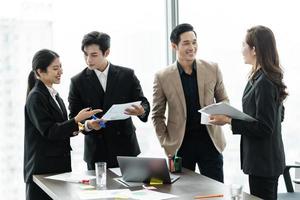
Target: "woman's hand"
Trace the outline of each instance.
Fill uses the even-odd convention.
[[[225,115],[210,115],[209,118],[209,123],[216,125],[220,125],[231,124],[231,120],[233,119]]]
[[[81,110],[75,117],[75,122],[77,123],[91,117],[91,116],[96,114],[100,112],[102,112],[102,110],[101,109],[97,109],[93,110],[90,108],[85,108]]]

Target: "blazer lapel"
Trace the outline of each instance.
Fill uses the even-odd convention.
[[[171,76],[171,81],[173,78],[173,86],[174,86],[180,101],[182,105],[184,112],[185,117],[187,115],[186,106],[186,102],[183,89],[181,80],[177,66],[177,62],[174,62],[172,66],[172,73],[170,74]]]
[[[248,92],[249,92],[252,87],[252,84],[250,80],[249,80],[245,88],[243,93],[243,97],[245,97]]]
[[[38,89],[44,93],[44,94],[48,96],[49,101],[52,108],[62,115],[63,114],[62,111],[57,104],[50,94],[47,88],[42,81],[38,80],[36,84],[37,84],[37,88],[40,88]]]
[[[86,73],[86,77],[87,79],[90,83],[89,85],[93,88],[92,91],[100,96],[104,96],[104,91],[100,82],[96,74],[93,70],[87,69]]]
[[[110,64],[110,65],[107,78],[107,82],[105,95],[103,108],[105,108],[111,104],[111,100],[113,96],[114,89],[116,85],[116,82],[119,70],[118,72],[117,68],[114,65]],[[107,109],[109,109],[108,107]]]
[[[59,95],[58,94],[58,98],[55,99],[58,101],[62,115],[63,115],[64,120],[67,120],[67,111],[63,102],[63,101]]]
[[[59,113],[62,115],[63,115],[62,111],[57,104],[50,94],[49,94],[48,98],[51,106],[53,107],[51,108],[53,108]]]
[[[204,69],[205,67],[201,62],[200,60],[196,60],[197,70],[197,77],[198,91],[200,103],[201,108],[205,107],[204,106],[204,89],[205,75],[204,73],[205,69]]]
[[[253,86],[255,82],[262,74],[262,70],[259,70],[248,82],[244,90],[243,97],[243,98],[247,96],[247,95],[251,90],[251,89]]]

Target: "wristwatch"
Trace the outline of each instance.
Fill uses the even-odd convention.
[[[80,122],[78,122],[78,128],[79,132],[81,132],[85,130],[85,128],[84,124],[83,124]]]

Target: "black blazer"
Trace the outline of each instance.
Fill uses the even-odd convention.
[[[24,176],[25,182],[31,182],[33,174],[58,173],[71,171],[70,149],[71,150],[69,137],[73,135],[73,132],[78,130],[78,126],[73,119],[67,121],[67,112],[62,99],[58,99],[62,112],[50,94],[43,82],[37,80],[36,84],[27,97],[25,108],[25,128],[24,161]]]
[[[142,101],[142,105],[145,109],[145,113],[143,116],[139,117],[141,121],[146,122],[150,111],[150,106],[148,100],[144,97],[142,89],[139,82],[132,69],[122,67],[110,64],[107,80],[106,93],[103,89],[95,72],[87,68],[72,78],[69,93],[69,103],[70,117],[74,117],[80,110],[86,107],[90,107],[94,109],[99,108],[104,111],[96,117],[100,117],[114,104],[126,103],[134,101]],[[131,118],[129,118],[125,120],[110,121],[106,123],[106,128],[101,129],[98,131],[93,131],[86,133],[85,138],[84,155],[84,159],[88,164],[92,164],[97,161],[106,161],[109,168],[119,166],[115,157],[119,155],[134,156],[138,155],[140,151],[135,132],[135,128]]]
[[[258,120],[255,122],[250,122],[234,119],[232,121],[232,128],[233,134],[241,134],[240,152],[241,160],[241,167],[245,174],[266,177],[277,176],[283,173],[285,165],[285,157],[281,131],[281,123],[283,119],[284,108],[282,104],[279,100],[279,91],[277,87],[260,69],[248,83],[243,94],[243,111]]]

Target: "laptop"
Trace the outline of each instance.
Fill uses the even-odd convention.
[[[122,179],[127,182],[140,182],[149,183],[151,179],[155,178],[160,180],[165,184],[170,184],[174,182],[179,179],[180,176],[169,173],[169,171],[167,165],[166,159],[162,158],[155,158],[135,157],[121,156],[117,156],[117,158],[120,168],[122,175]]]

